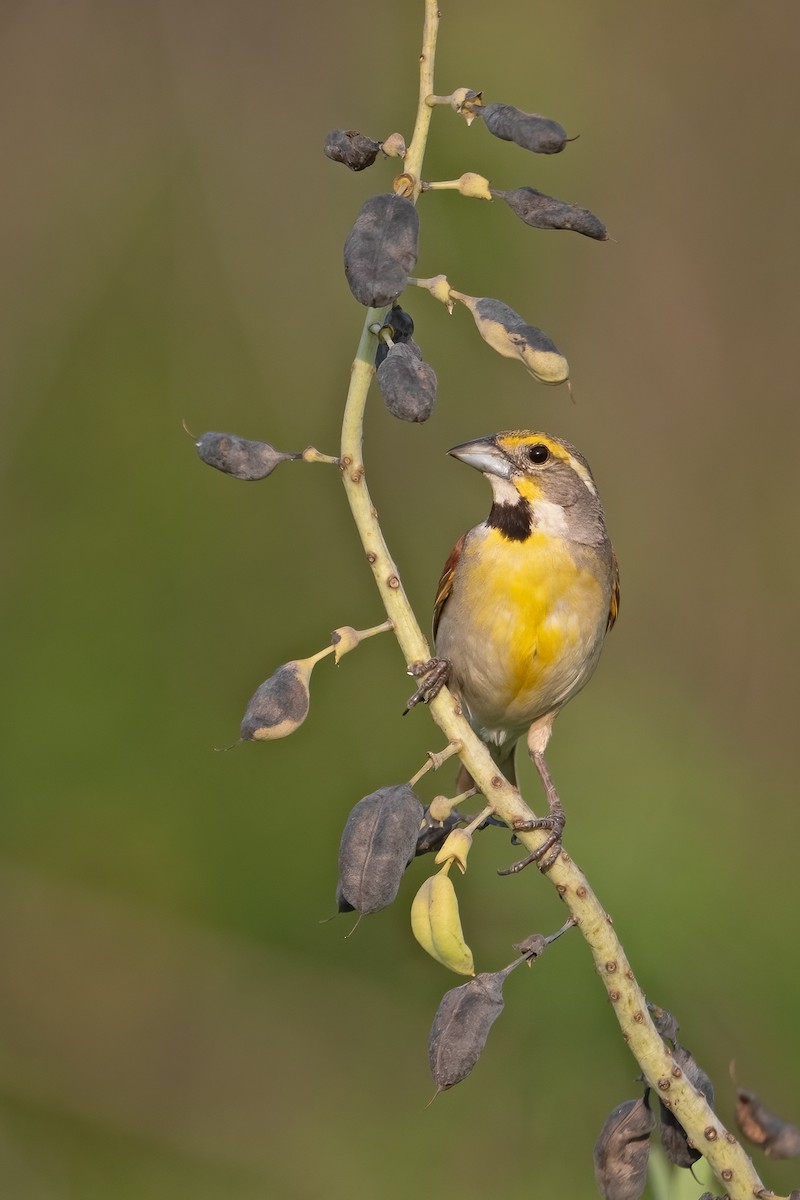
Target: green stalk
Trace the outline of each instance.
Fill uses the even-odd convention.
[[[546,874],[566,904],[591,951],[596,970],[605,987],[624,1038],[656,1096],[668,1103],[694,1144],[702,1151],[732,1200],[774,1196],[762,1184],[749,1157],[733,1135],[727,1131],[699,1092],[686,1080],[650,1019],[643,991],[638,984],[610,919],[579,868],[564,850]],[[376,340],[369,327],[382,319],[384,310],[368,309],[352,368],[343,421],[340,460],[343,485],[363,547],[396,637],[408,665],[429,659],[431,650],[409,603],[383,533],[367,487],[363,458],[363,421],[367,396],[373,375]],[[434,720],[457,751],[494,813],[510,826],[535,816],[520,794],[497,769],[486,746],[474,734],[451,693],[445,687],[428,707]],[[417,200],[433,106],[425,102],[433,93],[435,51],[439,20],[439,0],[426,0],[420,68],[419,100],[414,132],[396,188]],[[547,835],[539,830],[516,835],[529,852],[537,849]]]

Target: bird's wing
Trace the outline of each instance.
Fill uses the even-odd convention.
[[[618,561],[615,553],[612,547],[611,556],[611,580],[612,588],[610,606],[607,623],[607,631],[610,631],[616,621],[619,609],[620,599],[620,586]]]
[[[433,621],[433,635],[435,639],[440,619],[446,603],[452,591],[455,573],[467,535],[465,533],[456,543],[445,564],[439,582],[434,606]]]

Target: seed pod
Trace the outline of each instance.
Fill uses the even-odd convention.
[[[452,829],[456,828],[461,819],[461,814],[456,810],[452,810],[443,818],[441,823],[434,822],[424,824],[418,835],[415,854],[419,856],[426,853],[437,852],[444,843]]]
[[[355,171],[360,171],[372,165],[380,149],[380,144],[357,131],[336,129],[327,134],[324,146],[324,154],[334,161],[343,163]]]
[[[429,1034],[428,1053],[430,1068],[439,1091],[445,1091],[462,1081],[471,1071],[482,1053],[491,1027],[504,1008],[503,989],[506,972],[481,973],[467,983],[447,992],[440,1003]]]
[[[387,314],[381,328],[389,330],[394,344],[405,344],[411,342],[414,329],[414,322],[410,315],[403,310],[399,305],[395,303]],[[380,367],[389,351],[389,345],[379,336],[375,359],[376,368]],[[421,350],[418,356],[421,358]]]
[[[422,360],[418,348],[413,341],[392,345],[377,371],[377,379],[387,409],[394,416],[405,421],[424,422],[430,417],[435,403],[437,391],[437,379],[433,368]]]
[[[344,249],[344,266],[351,292],[360,303],[368,307],[380,307],[390,303],[405,289],[409,275],[416,262],[418,250],[419,219],[415,206],[406,198],[392,194],[382,194],[370,198],[364,204],[347,238]]]
[[[492,189],[492,194],[503,199],[520,219],[530,226],[542,229],[569,230],[577,232],[594,239],[603,241],[608,240],[608,234],[605,226],[596,215],[589,210],[572,205],[544,194],[531,187],[521,187],[506,191]]]
[[[676,1043],[678,1030],[680,1028],[676,1019],[669,1011],[649,1002],[648,1009],[652,1020],[660,1036],[664,1039]]]
[[[566,132],[559,123],[538,114],[528,114],[510,105],[495,103],[481,106],[475,110],[475,115],[482,117],[489,132],[500,139],[510,141],[526,149],[543,154],[554,154],[562,151],[568,139]]]
[[[261,479],[269,475],[280,462],[301,458],[300,454],[280,452],[265,442],[246,439],[230,433],[218,432],[206,432],[196,442],[197,453],[203,462],[225,473],[240,479],[250,481]]]
[[[448,874],[449,862],[435,875],[425,880],[413,899],[411,907],[411,921],[412,931],[417,941],[429,955],[455,973],[471,976],[475,974],[472,952],[464,939],[456,893]]]
[[[701,1152],[691,1144],[685,1131],[673,1112],[660,1102],[659,1108],[661,1144],[668,1159],[677,1167],[688,1168],[701,1157]],[[713,1108],[714,1100],[714,1088],[710,1079],[687,1050],[676,1044],[673,1057],[689,1082],[704,1095],[709,1105]]]
[[[405,783],[381,788],[360,800],[350,812],[341,839],[339,850],[339,882],[337,888],[337,901],[342,900],[364,915],[376,912],[390,904],[396,897],[404,871],[415,854],[417,837],[423,815],[423,806],[410,786]]]
[[[737,1088],[736,1117],[737,1124],[743,1136],[756,1145],[762,1147],[767,1155],[774,1159],[794,1157],[800,1154],[800,1129],[785,1120],[766,1107],[754,1093]]]
[[[535,378],[544,383],[557,384],[565,382],[569,375],[569,367],[567,361],[546,333],[534,326],[527,324],[519,314],[504,303],[496,299],[471,297],[451,290],[451,295],[470,309],[480,334],[487,343],[502,356],[520,359]]]
[[[604,1124],[594,1149],[594,1166],[597,1185],[603,1200],[639,1200],[646,1186],[650,1145],[650,1135],[656,1123],[648,1104],[648,1091],[643,1098],[625,1101],[614,1109]]]
[[[240,735],[242,740],[273,740],[285,737],[294,732],[303,722],[308,714],[310,697],[308,683],[314,663],[312,659],[292,661],[279,667],[256,691],[248,703],[241,725]]]

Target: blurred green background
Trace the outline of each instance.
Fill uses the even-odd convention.
[[[250,693],[280,662],[318,650],[337,624],[376,624],[382,613],[333,469],[287,464],[260,486],[241,484],[200,465],[181,423],[336,453],[342,401],[363,315],[343,280],[340,248],[361,201],[391,185],[392,162],[355,176],[322,157],[323,134],[332,126],[411,135],[422,5],[191,3],[186,0],[10,0],[0,11],[0,149],[3,165],[0,297],[0,475],[4,506],[0,1073],[0,1194],[13,1200],[329,1200],[416,1195],[593,1196],[591,1145],[610,1108],[636,1092],[636,1073],[580,938],[565,938],[535,970],[509,979],[506,1011],[471,1079],[432,1105],[425,1039],[441,994],[458,981],[421,953],[408,930],[408,905],[431,860],[412,864],[395,907],[362,922],[332,921],[338,835],[351,804],[375,787],[408,778],[442,739],[423,711],[399,719],[410,684],[389,637],[315,671],[310,719],[291,740],[227,752]],[[429,179],[480,171],[501,188],[529,184],[597,211],[615,242],[528,230],[507,210],[445,193],[423,198],[420,274],[444,272],[461,291],[500,297],[549,331],[571,362],[575,403],[489,351],[463,309],[451,316],[422,291],[408,298],[420,344],[440,376],[438,411],[422,428],[393,422],[376,399],[367,416],[367,462],[373,494],[408,591],[426,624],[438,573],[455,538],[488,511],[484,482],[443,455],[449,445],[506,427],[542,427],[578,443],[593,464],[622,566],[623,610],[596,678],[559,721],[549,758],[569,815],[567,843],[610,910],[647,994],[678,1013],[686,1042],[716,1081],[723,1120],[733,1119],[728,1066],[784,1115],[799,1121],[797,996],[800,913],[796,763],[800,664],[796,402],[798,13],[795,3],[485,3],[443,3],[437,88],[482,87],[487,97],[550,114],[581,138],[558,157],[537,158],[437,110],[425,168]],[[514,852],[499,831],[476,846],[459,896],[479,970],[504,966],[515,942],[564,918],[551,888],[534,873],[497,880]],[[800,1184],[797,1165],[770,1164],[764,1175],[778,1192]],[[422,794],[449,788],[447,768]]]

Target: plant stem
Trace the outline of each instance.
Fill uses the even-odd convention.
[[[732,1200],[746,1200],[774,1195],[763,1187],[747,1154],[681,1072],[649,1017],[646,999],[634,976],[611,920],[578,867],[564,850],[546,874],[566,904],[589,947],[627,1043],[655,1094],[670,1106],[694,1144],[703,1152]],[[363,419],[367,395],[374,371],[375,338],[369,327],[381,320],[384,310],[368,309],[352,369],[343,422],[340,463],[343,483],[358,532],[384,605],[407,664],[428,660],[431,651],[411,608],[385,540],[367,488],[363,462]],[[460,756],[494,813],[510,826],[534,815],[519,793],[498,770],[487,749],[470,728],[452,694],[445,687],[429,705],[433,719],[451,742],[461,744]],[[405,174],[414,180],[414,200],[417,196],[432,111],[426,100],[433,92],[434,58],[439,19],[438,0],[426,0],[420,71],[419,103],[413,137],[405,161]],[[539,830],[516,835],[530,852],[538,848],[546,835]]]

